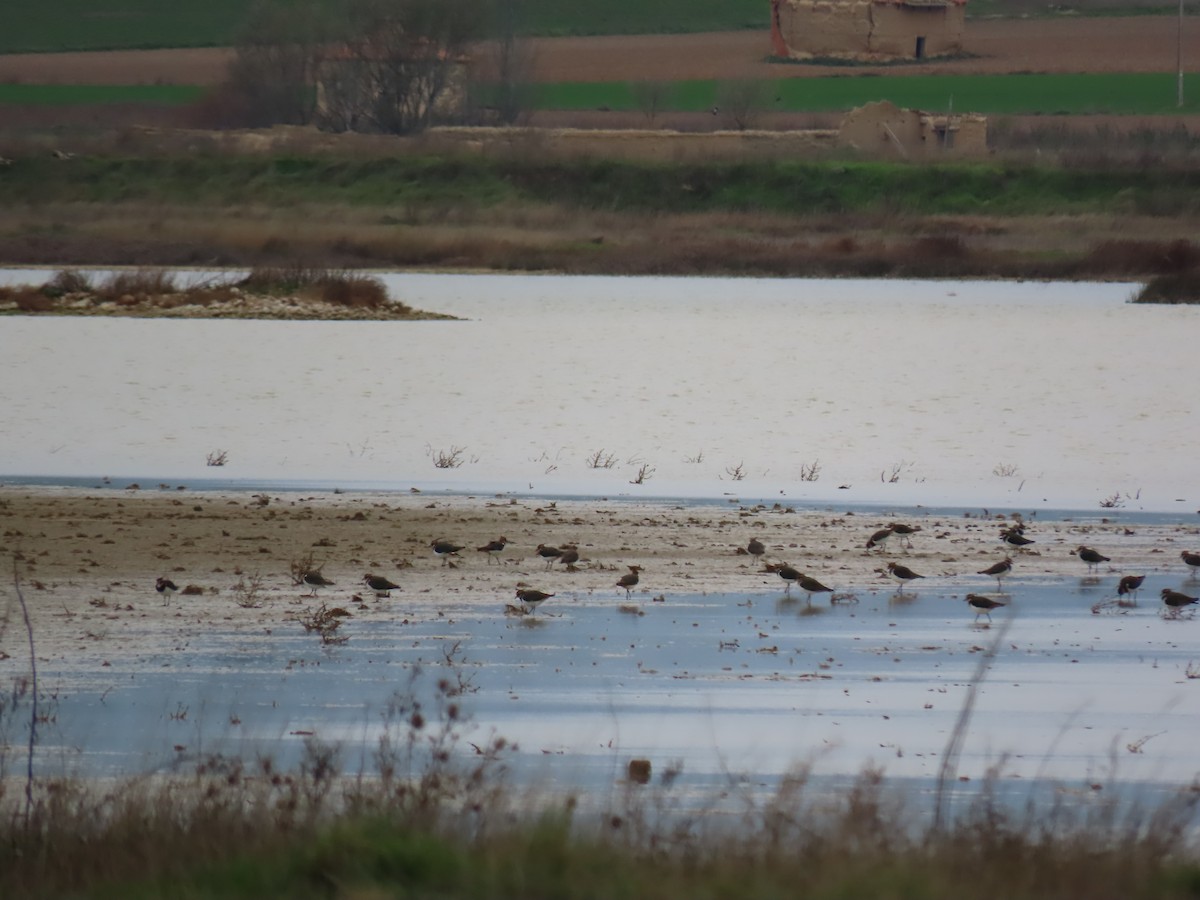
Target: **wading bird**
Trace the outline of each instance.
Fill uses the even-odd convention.
[[[888,571],[900,584],[896,592],[899,593],[907,583],[924,577],[905,566],[894,562],[889,562],[887,567]]]
[[[615,586],[622,588],[626,591],[627,600],[630,599],[632,588],[639,583],[639,574],[641,570],[641,566],[631,565],[628,567],[630,572],[619,579]]]
[[[491,541],[485,545],[477,548],[477,552],[482,552],[487,554],[489,564],[498,559],[500,553],[502,553],[508,542],[506,537],[501,536],[498,539]]]
[[[433,540],[430,545],[435,555],[442,559],[442,565],[448,565],[451,556],[456,557],[464,547],[443,539]]]
[[[1005,556],[1005,559],[992,565],[984,570],[980,570],[977,574],[985,575],[995,577],[998,585],[998,589],[1002,589],[1002,579],[1011,572],[1013,565],[1011,558]]]
[[[164,577],[157,577],[155,590],[163,599],[164,604],[169,603],[171,597],[179,590],[177,585],[172,581]]]
[[[1006,604],[981,595],[971,593],[966,595],[965,599],[975,612],[977,622],[980,615],[987,616],[989,622],[991,621],[990,612],[995,609],[1004,607]]]
[[[391,590],[397,590],[401,587],[385,577],[366,573],[363,577],[363,581],[375,594],[377,598],[384,598],[389,596]]]
[[[1101,554],[1094,549],[1081,545],[1073,552],[1083,561],[1087,564],[1089,573],[1093,571],[1099,564],[1110,561],[1110,558]]]
[[[531,612],[535,611],[537,606],[541,603],[556,595],[533,589],[518,589],[516,591],[517,598],[521,600],[527,610]]]
[[[324,587],[331,586],[335,583],[325,578],[318,570],[311,570],[304,573],[301,579],[302,583],[311,589],[310,596],[316,596],[318,589]]]

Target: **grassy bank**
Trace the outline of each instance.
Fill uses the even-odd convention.
[[[1135,278],[1177,270],[1196,228],[1199,172],[1162,166],[1108,170],[985,164],[929,166],[844,161],[687,165],[388,156],[355,158],[314,155],[246,158],[190,145],[187,154],[133,157],[24,155],[0,171],[0,264],[39,265],[418,267],[623,274],[737,274],[800,276]]]
[[[666,165],[636,162],[523,160],[411,157],[344,159],[309,157],[75,158],[65,161],[44,156],[16,159],[0,179],[0,203],[9,205],[145,203],[287,208],[300,204],[325,204],[361,208],[407,217],[425,210],[466,217],[503,206],[553,206],[564,209],[634,213],[708,213],[755,212],[785,215],[906,213],[924,215],[961,215],[985,212],[997,216],[1117,214],[1170,216],[1200,214],[1200,171],[1156,170],[1098,171],[984,163],[922,166],[876,162],[775,162]]]

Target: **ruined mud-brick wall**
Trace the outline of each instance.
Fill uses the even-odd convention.
[[[776,56],[801,59],[826,57],[868,60],[941,56],[961,52],[965,19],[965,0],[772,0],[772,44]]]
[[[538,159],[612,159],[676,163],[680,162],[743,161],[789,159],[812,157],[831,150],[836,144],[837,131],[829,130],[786,131],[736,131],[689,133],[660,130],[615,130],[441,127],[429,129],[411,140],[425,152],[438,154],[459,153],[495,158]]]
[[[879,101],[854,109],[846,115],[839,130],[838,140],[841,145],[854,148],[867,156],[930,160],[958,157],[978,157],[988,154],[986,116],[973,114],[941,115],[919,110],[900,108],[888,101]]]

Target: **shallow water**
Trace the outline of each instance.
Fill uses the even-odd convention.
[[[393,295],[415,306],[460,315],[466,321],[400,323],[254,322],[4,317],[0,329],[0,476],[36,475],[201,483],[212,476],[252,483],[288,481],[351,488],[430,488],[546,495],[712,497],[734,494],[799,502],[1097,509],[1103,499],[1127,509],[1194,511],[1200,505],[1186,448],[1200,436],[1200,413],[1179,401],[1175,373],[1191,359],[1198,309],[1128,305],[1132,285],[553,277],[386,274]],[[461,467],[437,468],[437,455],[461,447]],[[229,464],[217,470],[204,464],[215,449],[228,452]],[[597,452],[612,460],[611,468],[588,466]],[[37,280],[38,273],[6,273],[9,280]],[[803,471],[817,464],[817,481],[804,481]]]
[[[0,479],[208,487],[306,486],[676,499],[736,497],[847,508],[1014,508],[1046,514],[1180,522],[1199,506],[1190,451],[1200,436],[1200,412],[1179,402],[1178,373],[1191,359],[1200,310],[1127,305],[1130,285],[459,276],[385,275],[393,294],[414,306],[464,316],[463,322],[315,323],[39,318],[0,318]],[[980,656],[1008,617],[1014,621],[981,688],[957,771],[976,785],[994,765],[1017,793],[1039,784],[1177,786],[1194,778],[1200,625],[1162,618],[1152,597],[1139,608],[1090,610],[1112,594],[1112,583],[1014,578],[994,626],[976,625],[961,596],[995,586],[976,577],[925,587],[912,599],[860,587],[857,603],[785,601],[779,591],[676,595],[623,613],[614,600],[562,593],[531,618],[435,599],[437,616],[407,608],[399,596],[346,623],[347,644],[328,648],[298,629],[198,631],[163,659],[133,656],[102,669],[88,656],[39,673],[54,698],[36,761],[42,773],[128,774],[188,767],[211,752],[297,763],[310,737],[339,745],[345,770],[370,772],[381,733],[404,734],[387,709],[411,687],[429,707],[449,649],[466,684],[467,739],[481,744],[493,731],[520,745],[511,762],[522,781],[611,791],[630,756],[650,757],[658,772],[681,763],[683,787],[703,793],[738,785],[768,792],[798,762],[829,779],[849,779],[871,764],[926,791],[935,777]],[[461,468],[436,469],[437,451],[463,447]],[[228,466],[206,467],[207,453],[228,450]],[[597,450],[613,456],[612,468],[587,466]],[[45,274],[6,274],[9,280],[44,280]],[[816,482],[800,473],[819,462]]]
[[[983,650],[999,637],[1004,619],[1013,621],[984,679],[957,772],[977,783],[997,764],[1005,782],[1079,785],[1100,782],[1183,784],[1198,772],[1192,749],[1200,700],[1189,674],[1200,658],[1195,621],[1163,618],[1153,597],[1134,608],[1090,609],[1112,593],[1113,585],[1081,579],[1014,579],[992,625],[973,619],[961,597],[969,590],[987,592],[989,579],[971,577],[906,596],[868,589],[843,604],[786,597],[781,591],[679,596],[622,607],[612,600],[563,592],[530,616],[512,617],[447,598],[422,618],[401,597],[374,603],[344,626],[347,644],[328,647],[296,628],[269,635],[233,628],[193,634],[167,658],[114,661],[97,680],[94,659],[41,671],[42,684],[54,695],[54,720],[42,727],[39,768],[50,773],[127,774],[186,767],[212,752],[296,764],[309,737],[338,745],[345,769],[372,773],[380,734],[407,732],[387,711],[396,697],[417,696],[435,721],[434,684],[443,677],[463,685],[464,739],[482,745],[495,733],[520,746],[511,763],[523,783],[565,785],[593,791],[611,789],[629,758],[643,755],[661,769],[683,766],[682,787],[706,788],[735,776],[768,790],[796,764],[810,764],[816,776],[851,778],[871,764],[918,786],[932,783]]]

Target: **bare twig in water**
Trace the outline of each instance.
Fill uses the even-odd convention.
[[[989,666],[996,656],[1015,617],[1008,616],[995,637],[981,655],[968,686],[967,692],[950,737],[943,752],[941,765],[938,772],[933,827],[935,833],[941,832],[944,824],[947,787],[953,778],[967,733],[980,685],[984,682]]]
[[[14,588],[23,616],[29,644],[29,659],[31,683],[31,706],[27,755],[27,776],[25,788],[26,801],[24,814],[25,826],[29,826],[33,803],[33,767],[34,751],[37,739],[38,707],[38,681],[34,635],[26,601],[21,590],[17,560],[14,556],[13,563],[13,574]]]

